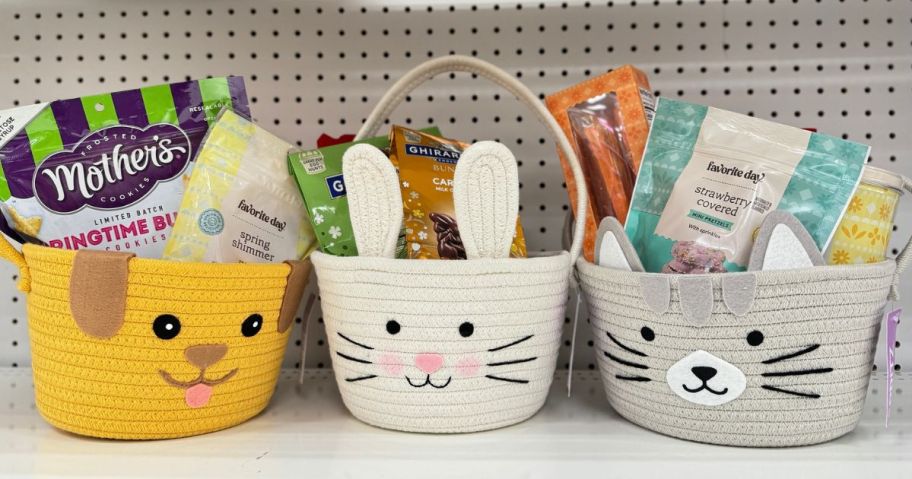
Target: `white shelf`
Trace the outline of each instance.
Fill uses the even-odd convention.
[[[495,431],[473,434],[437,436],[386,431],[362,424],[345,411],[330,371],[308,369],[304,384],[298,384],[296,371],[284,371],[271,406],[260,416],[235,428],[203,436],[168,441],[124,442],[88,439],[62,432],[45,423],[35,410],[30,369],[0,369],[0,468],[3,477],[42,477],[76,475],[87,477],[316,477],[390,477],[394,478],[487,477],[627,477],[646,478],[771,477],[778,472],[785,477],[903,477],[912,459],[912,412],[912,378],[900,376],[896,380],[891,428],[884,430],[883,405],[884,374],[874,374],[862,422],[853,433],[827,444],[800,448],[763,450],[703,445],[661,436],[620,419],[608,406],[599,376],[593,372],[574,372],[574,396],[568,400],[565,391],[566,374],[558,374],[546,407],[525,423]]]

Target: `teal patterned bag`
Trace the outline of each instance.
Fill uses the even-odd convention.
[[[860,179],[869,151],[868,146],[723,110],[674,100],[660,99],[637,180],[625,229],[648,272],[681,273],[685,274],[744,270],[757,229],[768,213],[778,209],[791,213],[804,225],[821,250],[825,249]]]

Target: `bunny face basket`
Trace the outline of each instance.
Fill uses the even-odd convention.
[[[355,145],[346,152],[343,167],[355,238],[361,257],[338,257],[315,253],[313,259],[319,282],[323,311],[336,379],[346,406],[356,418],[379,427],[415,432],[450,433],[487,430],[518,423],[535,414],[544,403],[552,381],[559,347],[571,268],[581,249],[578,240],[568,252],[545,254],[525,259],[507,259],[518,212],[518,180],[515,160],[506,148],[493,142],[480,142],[465,150],[456,167],[453,190],[458,225],[468,260],[410,260],[392,259],[403,218],[397,174],[385,155],[365,145]],[[572,149],[546,110],[529,90],[492,65],[470,58],[454,56],[431,61],[406,74],[384,97],[359,134],[359,139],[373,134],[391,110],[414,88],[437,73],[466,70],[497,82],[527,104],[550,129],[567,156],[575,161]],[[585,192],[581,188],[577,201],[585,202]]]
[[[760,230],[747,273],[672,275],[636,272],[638,268],[610,259],[610,268],[580,260],[578,264],[582,287],[588,303],[600,370],[610,404],[620,415],[643,427],[674,437],[715,444],[757,447],[798,446],[828,441],[854,430],[862,412],[885,303],[896,290],[899,273],[910,260],[905,251],[896,259],[867,265],[806,267],[824,263],[808,234],[792,216],[776,212],[769,215]],[[612,245],[600,250],[631,259],[633,249],[619,226],[598,239]],[[786,260],[781,267],[775,264],[797,254],[799,259]]]
[[[251,418],[264,409],[273,393],[292,322],[310,271],[310,262],[266,265],[180,263],[137,258],[125,253],[62,250],[26,244],[21,255],[7,242],[0,239],[0,255],[20,268],[20,289],[27,294],[27,309],[37,409],[48,422],[66,431],[88,436],[121,439],[160,439],[195,435],[227,428]]]

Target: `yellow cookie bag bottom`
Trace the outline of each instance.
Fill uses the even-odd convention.
[[[27,293],[27,309],[37,407],[44,418],[56,427],[81,435],[119,439],[160,439],[197,435],[230,427],[253,417],[266,407],[274,390],[292,323],[311,269],[309,261],[264,265],[181,263],[137,258],[123,253],[61,250],[25,244],[22,255],[2,240],[0,255],[21,268],[20,289]]]

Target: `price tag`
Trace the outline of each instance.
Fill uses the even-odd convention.
[[[887,382],[886,393],[885,416],[885,427],[889,427],[893,390],[893,384],[895,371],[894,369],[896,360],[895,353],[895,349],[898,325],[900,320],[902,309],[898,307],[887,314],[886,347]]]

